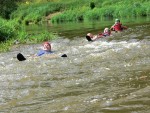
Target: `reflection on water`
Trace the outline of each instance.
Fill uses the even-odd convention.
[[[109,18],[107,19],[105,19],[97,21],[92,21],[88,22],[90,21],[84,22],[70,22],[58,24],[50,24],[44,23],[41,25],[30,25],[26,27],[26,29],[29,33],[33,34],[31,33],[37,33],[42,31],[47,30],[50,32],[53,32],[58,34],[62,37],[67,38],[82,37],[86,35],[89,31],[90,32],[94,34],[96,34],[104,31],[102,30],[106,27],[110,28],[114,23],[115,19]],[[133,26],[138,25],[150,23],[150,18],[146,17],[148,18],[122,18],[120,19],[123,25],[130,27],[128,28],[133,28]]]
[[[110,37],[101,39],[92,43],[87,41],[85,37],[75,38],[72,40],[68,38],[52,41],[52,47],[56,54],[60,55],[65,52],[68,56],[67,58],[57,58],[49,59],[44,57],[36,58],[29,58],[28,55],[37,52],[39,45],[25,45],[21,47],[15,48],[10,52],[6,53],[1,53],[0,56],[0,112],[13,113],[23,112],[32,113],[102,113],[149,113],[150,111],[150,63],[150,43],[149,24],[145,25],[138,25],[130,28],[122,33],[117,33]],[[27,57],[27,60],[22,62],[17,61],[16,56],[17,52],[21,52]]]

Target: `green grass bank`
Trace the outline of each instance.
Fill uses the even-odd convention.
[[[54,34],[47,31],[42,31],[41,33],[37,34],[29,34],[25,31],[24,26],[25,25],[20,25],[19,23],[14,20],[7,20],[0,18],[0,26],[1,24],[0,29],[0,52],[2,52],[9,51],[12,46],[16,44],[16,41],[20,43],[20,44],[31,43],[38,43],[43,41],[52,40],[56,38],[56,34],[55,36]]]
[[[68,0],[70,1],[62,0],[40,0],[36,1],[37,0],[33,1],[32,2],[28,1],[25,3],[20,5],[18,9],[10,15],[13,20],[14,18],[20,22],[26,24],[26,25],[30,23],[30,22],[34,23],[38,23],[42,21],[44,21],[48,18],[44,18],[52,14],[56,13],[58,15],[53,16],[47,19],[50,19],[49,21],[54,22],[74,21],[83,21],[96,19],[96,20],[107,17],[117,18],[121,18],[125,17],[126,18],[142,16],[150,16],[150,1],[148,0],[101,0]],[[61,13],[57,13],[57,12],[59,12]]]

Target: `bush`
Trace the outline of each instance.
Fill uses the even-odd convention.
[[[0,19],[0,26],[1,24],[0,29],[0,42],[3,41],[9,40],[9,39],[17,36],[18,32],[18,31],[20,28],[19,24],[15,21],[8,21],[1,18]]]

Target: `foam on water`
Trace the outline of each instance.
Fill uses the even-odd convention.
[[[148,38],[140,40],[133,38],[140,36],[133,33],[134,29],[131,34],[126,35],[124,40],[120,33],[119,36],[110,37],[111,39],[108,38],[100,39],[94,42],[89,42],[83,37],[77,38],[73,40],[67,39],[60,39],[53,41],[51,41],[53,50],[56,55],[60,56],[65,53],[69,57],[65,58],[60,57],[56,58],[47,58],[43,57],[35,58],[29,57],[30,54],[35,54],[39,49],[40,45],[25,45],[22,47],[17,48],[7,53],[0,53],[0,91],[0,112],[46,112],[67,112],[69,113],[74,112],[78,113],[89,112],[103,112],[107,113],[114,112],[139,111],[149,111],[150,106],[149,105],[150,96],[149,95],[149,91],[150,59],[150,41]],[[27,61],[20,62],[15,58],[18,52],[23,53],[27,57]]]

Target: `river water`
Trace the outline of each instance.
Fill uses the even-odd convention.
[[[60,38],[51,42],[54,53],[59,56],[65,53],[69,56],[66,58],[59,57],[55,58],[42,57],[34,58],[29,57],[30,54],[36,53],[41,45],[37,44],[17,46],[11,49],[11,51],[6,53],[0,53],[0,113],[65,113],[150,113],[150,32],[150,23],[148,22],[139,23],[126,23],[129,28],[121,33],[114,33],[113,36],[100,39],[94,42],[88,42],[85,38],[85,34],[89,32],[98,33],[98,26],[94,26],[95,30],[90,26],[94,24],[89,24],[89,27],[85,26],[81,22],[80,31],[78,27],[79,34],[74,33],[75,29],[70,29],[67,36],[67,27],[64,26],[65,30],[60,32]],[[16,59],[16,54],[20,52],[28,59],[26,61],[20,62]],[[100,28],[100,32],[105,27],[109,26],[112,22]]]

